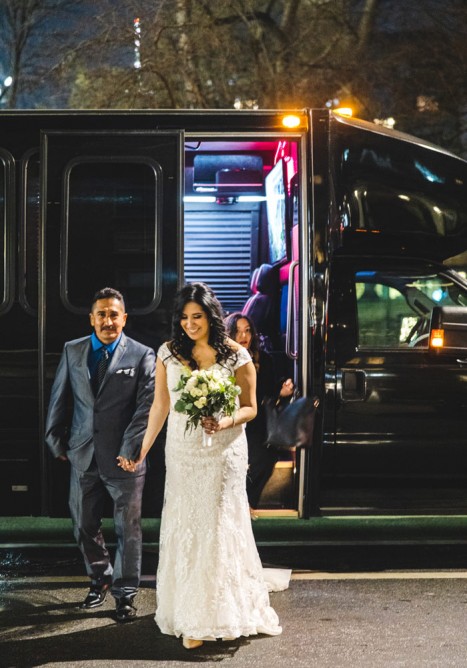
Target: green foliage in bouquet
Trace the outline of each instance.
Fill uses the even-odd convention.
[[[202,417],[214,416],[219,417],[223,415],[232,416],[236,409],[236,398],[241,392],[240,386],[236,385],[234,376],[227,376],[217,369],[197,370],[184,372],[174,390],[182,392],[174,407],[175,411],[186,414],[188,418],[185,431],[199,425]]]

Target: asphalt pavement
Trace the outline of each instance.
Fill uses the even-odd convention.
[[[199,663],[206,667],[223,666],[227,668],[326,668],[467,667],[467,636],[465,632],[467,603],[467,571],[455,562],[438,563],[436,568],[387,568],[394,564],[402,567],[404,560],[374,561],[366,549],[358,560],[362,567],[354,568],[348,563],[343,572],[335,569],[346,561],[344,553],[334,560],[328,552],[329,567],[309,568],[309,553],[288,555],[294,568],[289,590],[271,594],[271,602],[280,616],[283,632],[279,637],[258,636],[225,642],[207,642],[199,649],[186,651],[178,639],[161,634],[153,620],[157,587],[152,570],[156,556],[146,553],[142,586],[137,598],[138,616],[135,621],[122,625],[115,621],[113,600],[109,595],[102,607],[92,611],[82,611],[77,606],[86,593],[88,584],[78,557],[73,553],[29,557],[14,551],[3,554],[0,587],[0,667],[5,668],[47,667],[64,668],[116,668],[183,667],[190,663]],[[282,559],[275,553],[262,554],[265,565],[284,566],[287,553],[282,551]],[[368,570],[372,563],[379,564],[376,570]]]

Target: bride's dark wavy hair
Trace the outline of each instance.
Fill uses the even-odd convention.
[[[223,310],[221,305],[211,288],[203,282],[188,283],[180,289],[175,296],[172,320],[172,338],[169,348],[176,357],[186,359],[193,370],[198,367],[192,356],[194,342],[183,330],[180,323],[187,302],[194,302],[199,305],[208,318],[209,326],[209,345],[216,350],[216,361],[220,363],[235,357],[235,353],[226,341],[227,336],[223,316]]]

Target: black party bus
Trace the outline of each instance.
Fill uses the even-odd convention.
[[[291,376],[302,395],[317,396],[320,402],[310,447],[282,452],[261,499],[259,513],[307,519],[320,514],[466,513],[467,505],[467,163],[444,150],[407,135],[322,110],[303,109],[285,113],[277,111],[5,111],[0,113],[0,193],[2,264],[0,275],[0,504],[2,515],[67,516],[67,470],[51,459],[44,444],[44,423],[51,384],[64,342],[89,333],[90,299],[96,290],[109,284],[123,292],[129,313],[126,334],[154,348],[169,337],[174,292],[185,282],[201,280],[213,287],[227,314],[239,311],[251,317],[273,359],[277,377]],[[164,480],[164,436],[152,451],[144,510],[146,517],[159,514]]]

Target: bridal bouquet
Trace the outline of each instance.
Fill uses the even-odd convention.
[[[188,415],[185,431],[199,425],[202,417],[214,416],[218,419],[221,415],[232,416],[236,408],[236,398],[242,390],[236,385],[234,376],[226,376],[216,369],[209,369],[205,370],[183,371],[177,386],[173,390],[182,392],[174,407],[175,411]],[[203,438],[206,445],[211,445],[211,437],[206,440],[204,435]]]

